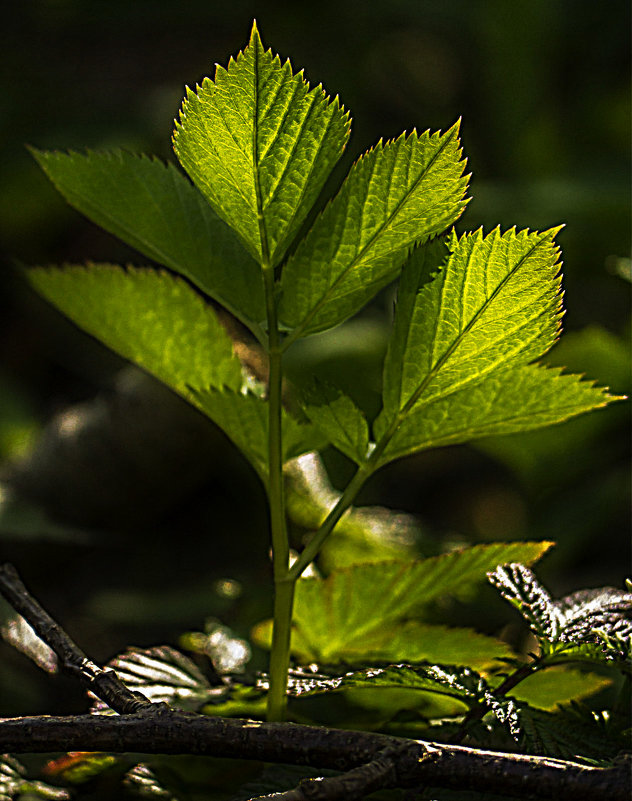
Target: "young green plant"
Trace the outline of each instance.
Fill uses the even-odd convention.
[[[75,208],[170,271],[100,264],[29,269],[28,277],[35,288],[84,329],[167,384],[220,426],[252,463],[268,492],[273,557],[274,611],[267,717],[276,721],[285,717],[293,601],[296,582],[349,508],[369,475],[397,458],[435,447],[552,424],[608,403],[613,397],[591,383],[535,363],[560,334],[561,295],[556,228],[541,233],[515,230],[456,234],[452,227],[465,209],[467,184],[456,123],[444,133],[411,133],[375,146],[356,161],[338,191],[302,235],[322,189],[347,144],[351,120],[342,107],[263,46],[255,24],[244,51],[186,95],[174,133],[174,150],[190,181],[173,165],[125,153],[32,152],[53,183]],[[283,405],[284,355],[295,341],[342,324],[401,274],[397,307],[383,372],[383,408],[372,426],[354,402],[337,388],[320,383],[298,388],[304,415],[299,419]],[[332,444],[357,465],[355,475],[296,561],[290,564],[283,468],[290,459]],[[252,382],[236,356],[229,337],[205,295],[228,310],[248,328],[269,357],[267,388]]]

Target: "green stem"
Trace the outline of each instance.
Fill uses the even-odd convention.
[[[288,580],[289,558],[289,544],[286,525],[286,512],[283,473],[282,428],[282,357],[276,309],[274,271],[271,265],[267,263],[262,266],[266,293],[269,354],[269,377],[268,400],[269,423],[268,474],[268,495],[270,514],[274,584],[274,610],[272,648],[270,660],[270,685],[267,703],[267,720],[283,721],[286,715],[287,699],[287,687],[290,653],[290,637],[294,588],[294,582]]]
[[[335,505],[331,510],[316,533],[301,553],[290,569],[288,577],[296,581],[317,555],[325,540],[333,530],[340,519],[352,504],[361,488],[373,471],[373,463],[369,460],[358,469],[356,473]]]
[[[287,709],[287,690],[289,667],[291,627],[295,580],[289,580],[286,576],[284,580],[275,580],[274,589],[274,612],[272,645],[269,668],[270,681],[267,699],[267,721],[285,721]]]

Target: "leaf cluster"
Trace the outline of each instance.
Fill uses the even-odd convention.
[[[556,228],[540,233],[513,231],[456,235],[450,228],[464,211],[467,183],[456,124],[445,133],[412,133],[376,146],[358,159],[337,192],[304,235],[299,238],[327,177],[347,144],[350,115],[319,86],[314,88],[263,45],[255,25],[248,46],[225,68],[187,92],[174,133],[174,151],[192,183],[172,165],[122,152],[32,152],[50,179],[72,206],[171,272],[102,264],[30,269],[27,275],[33,286],[85,330],[153,374],[200,409],[227,433],[266,482],[269,430],[266,391],[258,391],[237,357],[209,298],[237,317],[267,351],[272,345],[271,321],[278,321],[282,353],[300,338],[337,326],[362,308],[379,290],[401,274],[396,313],[384,366],[382,411],[371,427],[362,411],[334,385],[299,386],[303,416],[283,410],[283,462],[330,443],[368,472],[410,453],[485,436],[520,431],[553,423],[607,403],[612,398],[588,381],[534,364],[554,342],[560,331],[561,297]]]

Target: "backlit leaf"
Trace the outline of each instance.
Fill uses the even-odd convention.
[[[123,151],[76,153],[47,152],[32,150],[33,154],[48,176],[67,201],[93,221],[132,246],[148,257],[188,278],[200,288],[243,320],[257,323],[265,319],[265,308],[260,267],[244,249],[232,230],[218,217],[201,193],[172,165],[142,156],[136,156]]]
[[[188,90],[174,134],[174,149],[182,165],[222,219],[234,228],[257,260],[278,264],[316,199],[325,180],[344,149],[349,131],[349,118],[336,100],[330,101],[320,86],[311,90],[301,73],[293,75],[289,61],[282,64],[279,57],[264,49],[257,28],[254,24],[249,44],[225,69],[218,65],[214,81],[207,77],[195,91]]]
[[[384,370],[384,414],[389,420],[402,410],[413,410],[417,404],[424,404],[479,381],[489,373],[516,363],[525,364],[542,355],[552,345],[560,330],[561,302],[558,251],[552,240],[559,229],[538,233],[509,231],[503,234],[497,229],[484,238],[482,231],[457,238],[454,233],[448,243],[450,255],[436,279],[428,283],[428,268],[439,267],[445,259],[445,250],[439,242],[428,255],[422,248],[407,263],[400,283],[398,309]],[[437,263],[428,265],[429,258]]]
[[[312,578],[299,580],[296,587],[293,620],[296,641],[305,657],[309,652],[312,661],[341,661],[350,653],[361,654],[364,647],[374,637],[379,643],[394,626],[414,617],[416,610],[438,597],[449,593],[458,594],[478,582],[484,581],[487,571],[507,561],[510,554],[521,554],[520,560],[531,564],[547,551],[551,543],[517,542],[481,545],[418,561],[363,564],[333,571],[326,579]]]
[[[225,431],[234,443],[247,457],[264,481],[268,472],[268,451],[269,409],[267,401],[256,395],[239,393],[226,389],[210,388],[192,391],[193,403]],[[292,459],[307,451],[310,451],[322,445],[323,439],[310,424],[302,424],[287,412],[283,410],[282,427],[284,461]]]
[[[462,665],[479,669],[490,668],[499,659],[511,656],[513,652],[506,643],[470,629],[424,624],[413,620],[376,628],[362,639],[343,643],[335,640],[334,648],[317,656],[309,639],[303,638],[303,630],[294,628],[292,633],[291,650],[300,664],[308,664],[318,658],[328,663],[337,662],[361,664],[399,662],[424,662]],[[270,649],[272,638],[272,621],[267,621],[254,629],[253,636],[257,644]]]
[[[292,339],[332,327],[358,311],[381,288],[394,279],[408,255],[410,248],[447,229],[462,214],[467,180],[463,175],[457,123],[445,133],[402,134],[397,140],[377,145],[355,163],[338,193],[317,219],[309,233],[299,244],[284,269],[281,281],[282,290],[279,317],[283,324],[293,329]]]
[[[81,328],[100,340],[117,353],[142,367],[183,396],[190,399],[189,387],[226,387],[238,390],[243,382],[240,362],[233,352],[231,340],[211,307],[184,281],[165,272],[130,267],[125,269],[107,264],[28,269],[26,276],[34,288]]]
[[[611,679],[598,674],[565,668],[563,669],[551,668],[537,671],[522,681],[509,694],[517,700],[526,702],[531,706],[543,709],[553,709],[558,705],[588,697],[611,685]]]
[[[561,422],[581,413],[605,406],[618,397],[576,375],[562,373],[559,368],[548,368],[534,364],[492,372],[479,383],[471,385],[445,397],[436,398],[423,405],[421,400],[415,409],[390,428],[388,419],[383,413],[375,423],[374,433],[377,440],[386,435],[388,442],[378,463],[383,464],[406,455],[431,448],[460,443],[483,437],[529,430]]]

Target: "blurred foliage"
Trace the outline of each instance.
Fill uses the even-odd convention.
[[[255,15],[265,40],[340,97],[353,116],[353,137],[333,180],[340,180],[353,159],[382,135],[392,138],[405,129],[446,129],[461,115],[463,141],[476,179],[462,225],[547,227],[565,221],[560,241],[565,256],[567,332],[547,361],[584,372],[618,392],[630,393],[629,315],[630,171],[629,4],[612,0],[607,11],[588,0],[535,1],[519,8],[505,0],[392,0],[388,3],[322,2],[317,7],[246,2],[124,2],[120,0],[26,0],[4,9],[0,37],[0,175],[0,451],[7,483],[0,486],[0,557],[16,561],[28,582],[95,660],[105,661],[132,641],[141,646],[176,641],[183,630],[199,630],[208,617],[218,618],[243,637],[270,612],[267,520],[263,492],[249,467],[217,431],[198,437],[196,415],[159,388],[126,395],[117,374],[123,363],[36,299],[10,269],[15,262],[42,264],[86,260],[143,263],[135,253],[66,207],[25,149],[25,143],[48,149],[120,147],[170,158],[171,127],[184,90],[241,47]],[[560,591],[579,586],[620,585],[622,568],[629,565],[629,407],[620,404],[543,432],[491,440],[474,448],[448,448],[410,458],[377,474],[360,499],[415,515],[423,537],[406,546],[425,555],[442,553],[459,544],[513,539],[556,540],[560,547],[542,566],[550,586]],[[335,331],[307,339],[288,357],[289,376],[314,373],[337,381],[369,415],[375,415],[392,293],[387,289],[361,316]],[[82,695],[61,678],[53,682],[0,643],[0,683],[18,688],[0,714],[83,709]],[[48,442],[56,504],[8,489],[15,465],[36,442]],[[465,609],[455,603],[438,610],[438,622],[470,624],[485,613],[490,631],[506,620],[490,589]],[[125,450],[125,431],[140,428],[140,420],[152,434],[151,477]],[[95,417],[117,419],[121,432],[82,450]],[[351,467],[338,453],[327,452],[324,459],[335,486],[343,487]],[[64,428],[70,406],[90,426]],[[222,591],[222,581],[237,582],[244,590],[235,597]],[[297,540],[306,528],[304,507],[294,522]],[[251,667],[264,667],[264,654],[255,651]],[[83,481],[79,490],[72,482],[71,462]],[[58,430],[72,434],[59,449]]]

